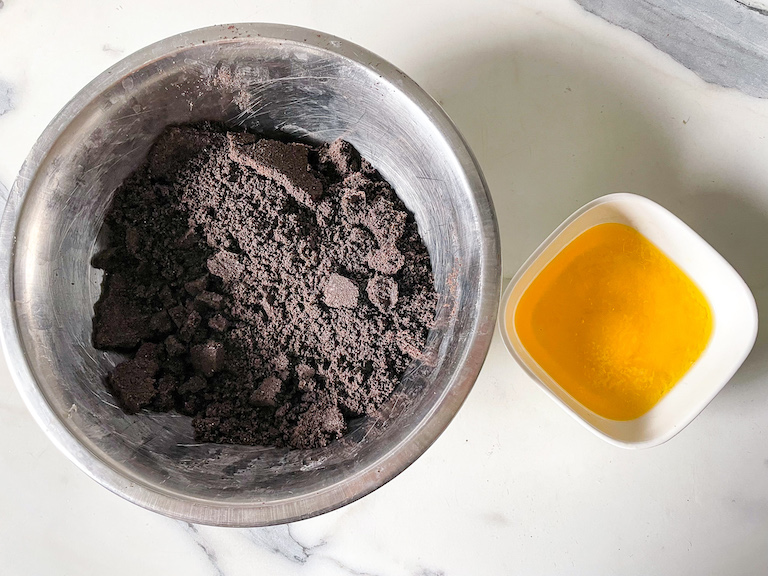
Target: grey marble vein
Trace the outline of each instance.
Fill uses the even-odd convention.
[[[124,52],[124,49],[116,47],[113,46],[107,43],[105,43],[102,47],[102,51],[106,52],[111,54],[120,55]]]
[[[708,82],[729,88],[735,88],[755,97],[768,98],[768,16],[734,0],[575,0],[586,10],[612,23],[636,33]]]
[[[15,94],[12,85],[6,81],[0,79],[0,116],[14,109],[15,105]],[[2,0],[0,0],[0,9],[2,4]]]
[[[339,568],[352,576],[382,576],[384,575],[374,573],[358,571],[348,566],[335,558],[329,557],[328,559],[335,565]]]
[[[236,532],[256,547],[301,566],[303,571],[310,570],[309,561],[313,558],[320,559],[333,565],[342,572],[351,576],[386,576],[380,572],[370,572],[354,568],[333,555],[322,549],[327,546],[327,542],[321,538],[316,544],[310,545],[303,543],[294,535],[290,524],[269,527],[240,529],[232,531],[233,536]],[[215,573],[219,576],[225,576],[225,572],[221,567],[220,558],[215,547],[206,536],[206,532],[209,528],[179,521],[179,524],[203,552]],[[446,576],[444,571],[432,568],[419,567],[410,573],[414,576]]]
[[[265,548],[276,554],[296,563],[302,564],[306,563],[312,553],[319,547],[325,545],[324,540],[314,546],[306,546],[297,541],[293,535],[289,525],[282,525],[270,527],[247,529],[248,539],[255,544]]]
[[[763,14],[768,15],[768,3],[751,0],[735,0],[738,2],[746,6],[751,9]]]
[[[218,576],[226,576],[219,565],[217,555],[215,551],[202,535],[194,524],[186,523],[185,528],[199,548],[203,551],[212,567]]]

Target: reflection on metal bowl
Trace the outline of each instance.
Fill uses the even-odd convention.
[[[51,439],[84,471],[112,491],[146,508],[191,522],[233,526],[269,525],[304,518],[337,508],[376,489],[415,461],[448,425],[474,383],[493,335],[500,284],[500,253],[498,231],[489,194],[477,164],[450,120],[433,100],[399,70],[356,45],[314,31],[277,25],[244,24],[207,28],[175,36],[140,50],[98,76],[59,113],[35,144],[11,192],[2,223],[2,270],[6,296],[1,300],[3,344],[12,374],[29,408]],[[266,134],[280,132],[314,142],[346,138],[384,175],[414,214],[432,259],[437,290],[441,296],[437,327],[430,332],[428,347],[435,364],[413,363],[396,392],[377,416],[356,420],[347,435],[323,449],[299,450],[195,443],[187,417],[148,412],[130,417],[118,408],[104,384],[105,373],[121,358],[94,349],[91,343],[92,304],[100,294],[100,272],[89,265],[99,246],[99,230],[114,190],[144,159],[152,142],[167,124],[214,119]]]

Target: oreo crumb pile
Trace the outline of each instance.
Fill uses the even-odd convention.
[[[96,304],[92,338],[97,349],[123,351],[131,357],[108,374],[107,384],[126,412],[176,410],[191,417],[197,441],[311,448],[324,446],[343,434],[350,419],[373,413],[395,389],[411,359],[419,358],[435,314],[437,301],[428,254],[412,217],[391,187],[349,143],[341,140],[315,147],[266,139],[205,124],[168,127],[152,147],[146,162],[119,187],[104,221],[108,247],[94,257],[93,265],[105,271],[101,297]]]

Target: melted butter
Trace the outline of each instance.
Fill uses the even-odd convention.
[[[508,310],[508,326],[514,326],[522,344],[537,363],[567,392],[580,403],[600,416],[616,420],[631,420],[648,412],[687,372],[703,352],[711,336],[713,325],[711,308],[700,290],[686,274],[652,243],[630,226],[607,222],[587,230],[565,247],[536,277],[523,294],[515,311]]]

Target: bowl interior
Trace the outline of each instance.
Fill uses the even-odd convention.
[[[325,35],[306,44],[307,30],[263,27],[236,30],[208,29],[150,46],[99,77],[71,102],[48,129],[49,143],[36,149],[27,164],[37,168],[16,183],[24,202],[17,207],[16,244],[11,260],[12,316],[28,369],[48,407],[50,419],[38,415],[44,426],[64,427],[83,450],[69,455],[101,482],[130,499],[170,515],[215,524],[269,524],[319,513],[365,494],[399,472],[423,452],[450,420],[468,391],[486,352],[493,319],[488,309],[488,294],[498,290],[498,254],[496,228],[480,174],[465,168],[471,157],[456,158],[465,146],[442,113],[428,113],[417,99],[403,91],[404,77],[390,66],[380,72],[361,60],[375,57]],[[341,136],[351,142],[391,183],[415,217],[430,254],[440,302],[437,327],[429,334],[428,351],[433,363],[413,362],[397,391],[377,416],[358,420],[344,438],[321,450],[295,450],[195,443],[188,417],[147,412],[131,417],[119,410],[104,383],[106,373],[121,357],[93,349],[91,342],[92,305],[100,293],[101,272],[89,266],[91,257],[100,247],[98,233],[115,188],[145,157],[152,142],[167,124],[214,119],[266,134],[280,132],[311,141],[329,141]]]
[[[500,315],[500,324],[505,344],[520,363],[561,405],[607,440],[625,447],[651,446],[666,441],[688,424],[707,405],[729,380],[747,356],[755,340],[757,325],[757,313],[751,292],[735,270],[708,244],[684,223],[664,208],[646,198],[630,194],[612,194],[591,202],[566,220],[537,250],[520,270],[510,284],[502,300]],[[708,300],[713,314],[713,332],[706,349],[682,379],[648,412],[635,420],[617,421],[599,416],[574,399],[537,364],[522,344],[514,328],[514,313],[521,296],[536,276],[566,245],[589,228],[606,222],[614,222],[632,226],[659,248],[693,280]]]

